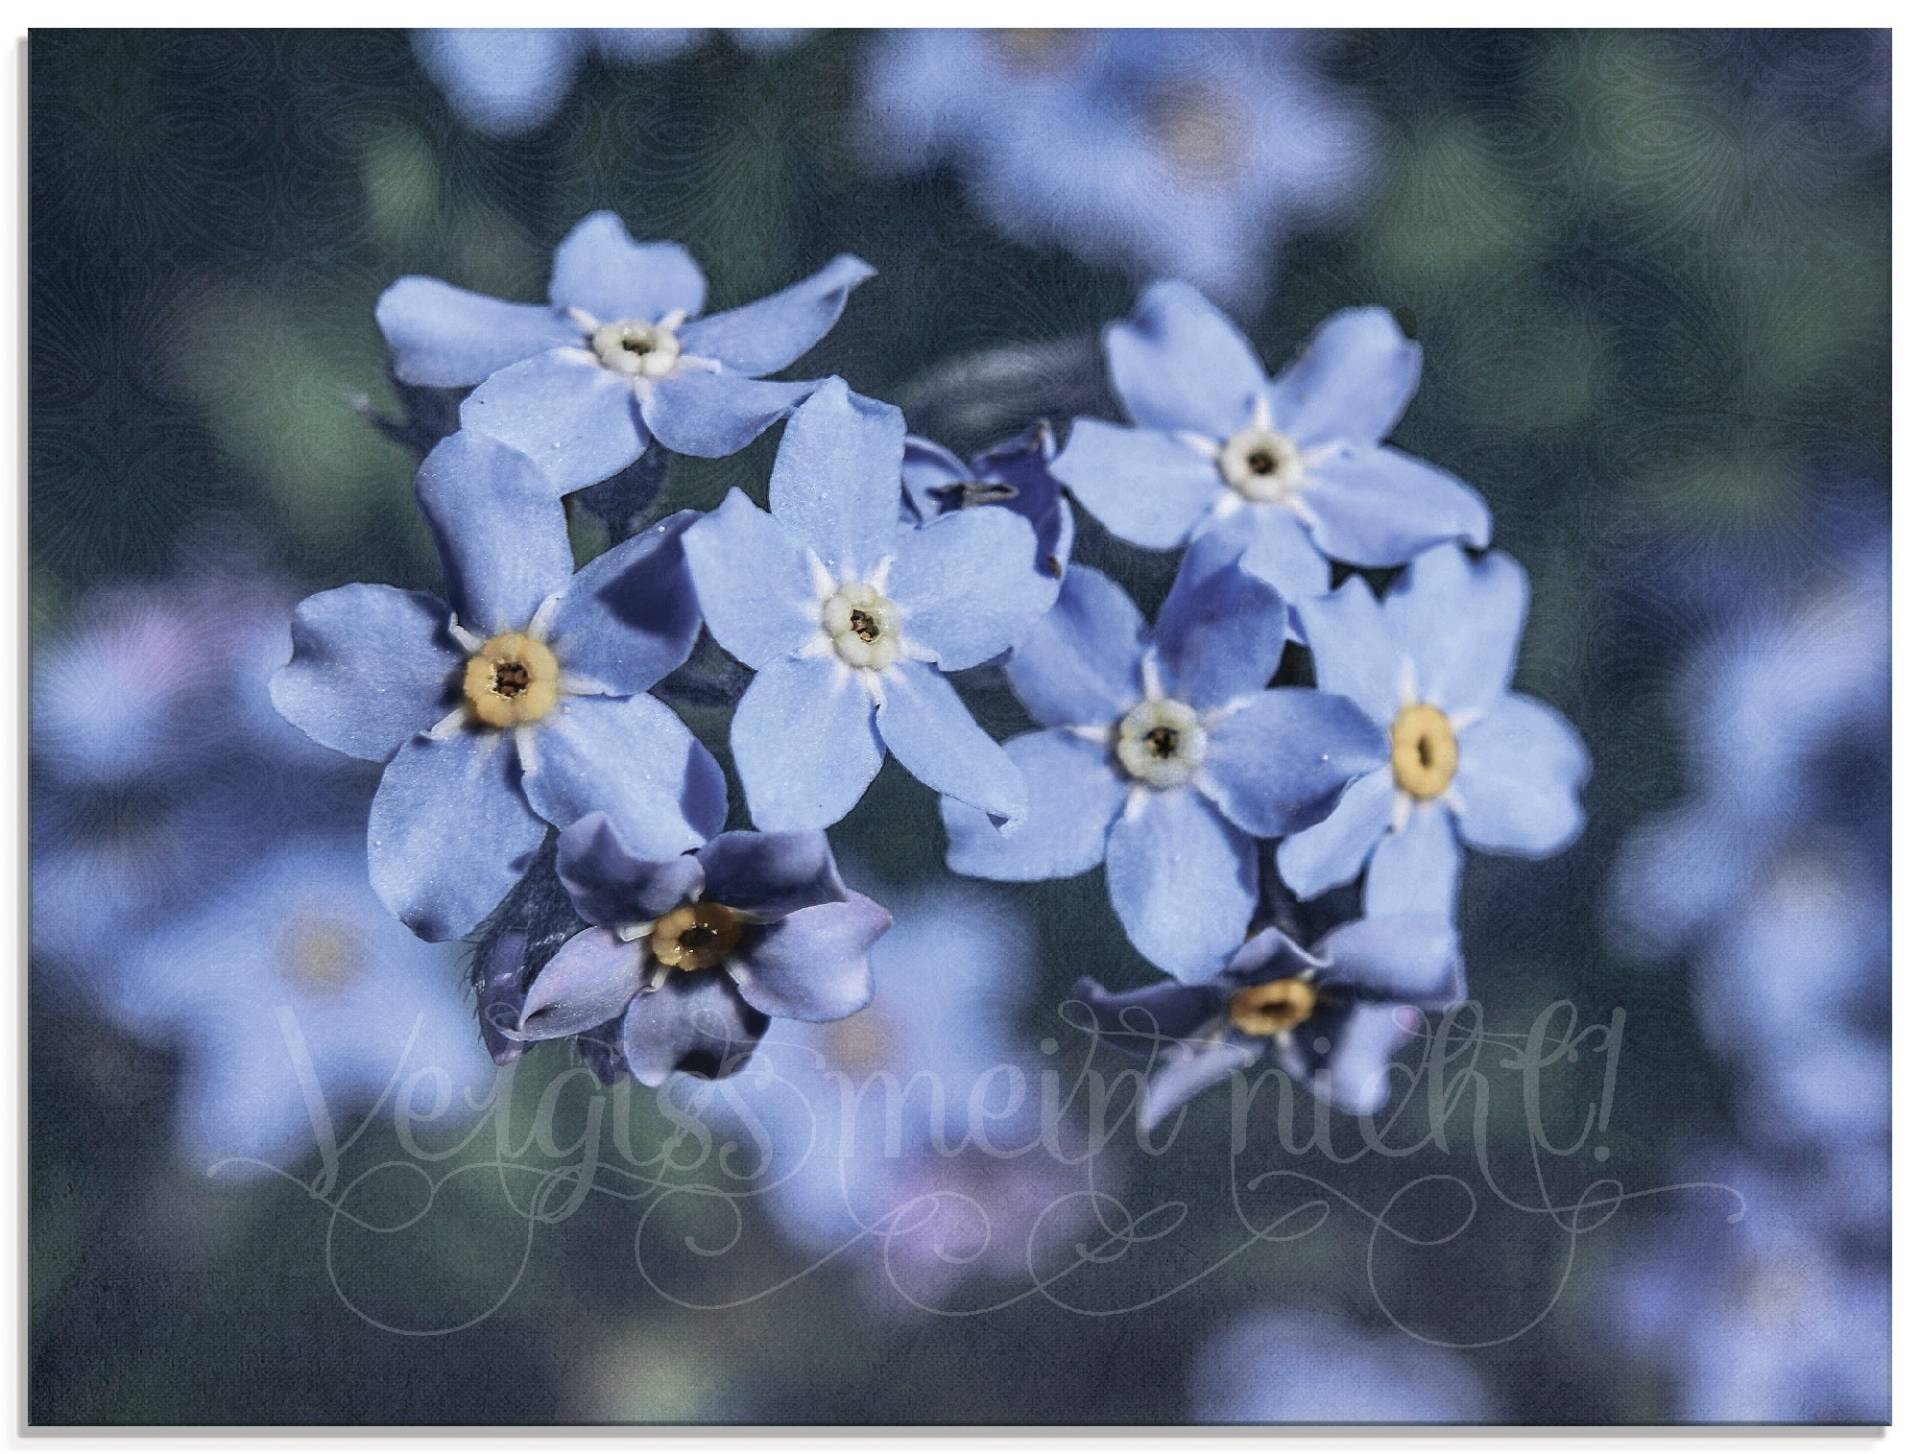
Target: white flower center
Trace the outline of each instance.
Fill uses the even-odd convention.
[[[662,378],[674,371],[680,359],[681,346],[674,328],[667,322],[651,323],[635,320],[619,320],[598,326],[591,336],[591,346],[602,365],[616,372],[636,377]]]
[[[1266,503],[1280,502],[1297,493],[1306,480],[1300,451],[1290,436],[1256,423],[1240,430],[1225,442],[1218,457],[1218,467],[1225,482],[1250,500]]]
[[[1141,703],[1120,721],[1114,751],[1124,769],[1133,777],[1157,789],[1178,786],[1190,780],[1204,758],[1208,736],[1193,707],[1172,699],[1157,699]]]
[[[839,657],[850,666],[878,670],[890,667],[901,654],[900,613],[896,605],[869,583],[850,582],[840,586],[822,603],[820,621]]]

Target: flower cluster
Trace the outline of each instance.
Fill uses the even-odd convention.
[[[1075,420],[1062,446],[1048,421],[968,462],[908,433],[901,410],[830,380],[773,379],[819,341],[872,270],[849,256],[764,301],[705,317],[703,275],[677,244],[636,241],[606,212],[581,222],[557,249],[548,304],[502,303],[423,277],[394,283],[377,308],[403,386],[460,391],[457,428],[426,454],[415,493],[445,563],[445,596],[360,584],[320,593],[295,612],[293,657],[272,684],[280,711],[323,745],[384,765],[367,836],[373,886],[395,916],[429,941],[482,933],[474,970],[490,1045],[505,1060],[534,1040],[572,1039],[598,1071],[658,1085],[679,1070],[714,1078],[738,1068],[775,1017],[824,1023],[857,1014],[873,994],[868,955],[890,916],[843,882],[825,833],[859,804],[888,757],[939,796],[954,872],[1032,881],[1104,867],[1111,903],[1131,943],[1170,981],[1121,994],[1084,984],[1098,1030],[1158,1062],[1148,1120],[1264,1053],[1345,1107],[1368,1107],[1410,1008],[1445,1006],[1464,992],[1452,913],[1462,845],[1544,856],[1580,832],[1585,749],[1557,713],[1509,690],[1527,596],[1521,568],[1486,547],[1491,524],[1480,496],[1450,474],[1382,443],[1415,392],[1421,352],[1381,309],[1340,313],[1273,379],[1235,327],[1190,285],[1157,283],[1105,337],[1110,374],[1129,421]],[[725,456],[785,420],[764,497],[736,487],[711,510],[667,514],[577,566],[566,502],[667,453]],[[720,760],[656,691],[689,661],[702,630],[744,669],[723,744],[745,802],[733,819]],[[1151,625],[1118,582],[1078,562],[1070,497],[1114,537],[1184,555]],[[977,668],[1001,678],[1037,726],[1002,743],[981,727],[966,699]],[[1288,931],[1331,904],[1335,921],[1309,951]],[[1361,575],[1350,568],[1400,570],[1381,597]]]

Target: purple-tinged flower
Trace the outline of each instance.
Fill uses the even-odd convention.
[[[1202,983],[1166,982],[1118,993],[1083,977],[1074,993],[1090,1007],[1094,1031],[1121,1051],[1152,1059],[1152,1073],[1138,1110],[1141,1126],[1149,1131],[1191,1098],[1269,1056],[1288,1076],[1342,1110],[1366,1115],[1383,1105],[1389,1090],[1388,1061],[1409,1035],[1408,1010],[1443,1009],[1464,995],[1464,970],[1456,934],[1449,920],[1425,914],[1360,919],[1334,929],[1309,952],[1272,926],[1247,940],[1222,971]]]
[[[475,1037],[455,958],[448,950],[421,943],[382,912],[367,886],[363,849],[354,837],[297,841],[228,880],[177,920],[123,943],[106,977],[105,1009],[136,1034],[178,1047],[184,1060],[178,1117],[183,1153],[231,1175],[264,1172],[353,1129],[342,1117],[388,1095],[419,1119],[435,1104],[456,1114],[479,1106],[492,1082],[492,1068]]]
[[[1330,692],[1301,688],[1266,689],[1279,663],[1287,630],[1288,608],[1271,587],[1240,568],[1237,545],[1211,536],[1191,547],[1151,634],[1124,590],[1085,566],[1069,566],[1056,606],[1019,643],[1006,665],[1012,689],[1043,729],[1011,739],[1005,748],[1025,778],[1029,809],[1025,821],[998,832],[979,811],[951,799],[942,805],[954,871],[1004,881],[1072,876],[1105,862],[1110,899],[1132,943],[1151,961],[1184,981],[1208,980],[1242,941],[1256,904],[1256,840],[1299,831],[1327,816],[1349,781],[1387,761],[1386,743],[1356,704]]]
[[[1020,773],[1000,746],[980,729],[943,673],[978,665],[1006,650],[1047,608],[1053,591],[1033,566],[1034,535],[1026,520],[1011,510],[966,509],[913,529],[900,523],[905,422],[897,409],[851,393],[837,378],[824,384],[789,422],[772,471],[769,515],[738,490],[687,532],[687,557],[708,628],[720,645],[756,672],[733,717],[730,743],[755,824],[774,832],[827,827],[852,809],[890,751],[920,782],[999,818],[1019,818],[1027,804]]]
[[[1073,515],[1050,468],[1058,449],[1052,427],[1042,419],[1018,438],[1007,440],[975,455],[969,465],[932,440],[909,436],[906,441],[903,479],[909,520],[923,525],[963,509],[990,505],[1010,509],[1029,522],[1036,539],[1035,567],[1052,586],[1055,594],[1073,546]]]
[[[530,460],[486,437],[463,430],[434,448],[417,477],[418,497],[440,544],[452,603],[382,585],[348,585],[307,598],[295,613],[293,659],[273,678],[273,700],[283,715],[324,746],[387,765],[369,817],[368,848],[373,885],[393,912],[425,939],[458,938],[478,923],[520,877],[547,830],[604,810],[637,852],[665,858],[703,842],[724,823],[727,791],[717,762],[649,688],[688,657],[700,624],[679,544],[691,514],[673,516],[574,572],[564,520]]]
[[[1358,201],[1372,167],[1374,132],[1361,110],[1318,74],[1310,32],[1106,30],[910,30],[889,34],[875,47],[866,70],[866,106],[875,159],[901,172],[955,163],[975,201],[1002,230],[1020,241],[1062,248],[1103,266],[1119,265],[1139,277],[1178,276],[1238,305],[1256,305],[1266,291],[1278,245],[1304,226],[1330,221]]]
[[[1359,702],[1390,751],[1389,762],[1355,781],[1327,820],[1279,845],[1276,864],[1286,884],[1302,897],[1315,897],[1366,872],[1366,913],[1427,912],[1452,915],[1461,864],[1460,840],[1483,851],[1541,858],[1562,851],[1585,827],[1579,793],[1591,770],[1587,751],[1574,729],[1548,705],[1509,690],[1528,605],[1528,579],[1518,563],[1498,552],[1476,561],[1447,545],[1419,555],[1381,601],[1356,576],[1331,594],[1297,603],[1320,685]]]
[[[1132,318],[1109,326],[1104,342],[1112,385],[1133,426],[1077,419],[1053,471],[1091,512],[1117,536],[1150,549],[1172,549],[1206,532],[1223,531],[1247,547],[1247,568],[1294,601],[1327,591],[1330,559],[1372,567],[1399,565],[1430,546],[1458,540],[1479,547],[1489,539],[1490,519],[1483,499],[1451,474],[1381,443],[1403,414],[1418,384],[1422,354],[1383,308],[1350,309],[1331,316],[1296,360],[1271,381],[1241,331],[1189,285],[1163,282],[1146,289]]]
[[[636,64],[672,58],[699,43],[708,32],[689,28],[485,29],[425,29],[414,34],[414,49],[421,63],[463,122],[489,135],[512,136],[536,130],[554,117],[587,61]],[[762,53],[784,48],[803,31],[767,28],[724,32],[747,50]]]
[[[1189,1377],[1190,1418],[1198,1424],[1331,1423],[1473,1424],[1497,1422],[1496,1406],[1480,1376],[1462,1355],[1393,1329],[1370,1334],[1339,1315],[1318,1309],[1272,1310],[1242,1316],[1203,1346],[1193,1359]]]
[[[1650,1362],[1670,1384],[1673,1421],[1692,1423],[1887,1423],[1891,1392],[1891,1303],[1885,1232],[1856,1240],[1842,1234],[1832,1202],[1845,1212],[1886,1193],[1887,1170],[1883,1159],[1864,1186],[1849,1186],[1838,1194],[1828,1176],[1780,1175],[1748,1162],[1710,1169],[1710,1181],[1732,1188],[1742,1199],[1732,1208],[1724,1191],[1698,1195],[1642,1231],[1605,1283],[1609,1339]]]
[[[824,833],[723,833],[693,852],[657,862],[636,858],[606,815],[594,813],[568,828],[559,841],[558,871],[588,929],[569,940],[530,983],[515,1029],[523,1039],[540,1040],[586,1035],[617,1041],[618,1063],[643,1085],[658,1086],[679,1070],[711,1079],[731,1075],[743,1065],[774,1018],[820,1023],[842,1019],[865,1007],[873,992],[867,951],[892,923],[885,909],[844,886]]]
[[[651,439],[678,453],[718,458],[739,450],[811,393],[819,381],[774,381],[764,377],[787,367],[818,342],[839,318],[851,290],[874,272],[858,258],[842,254],[810,278],[751,304],[703,318],[706,280],[686,249],[668,242],[636,243],[613,212],[589,214],[557,247],[547,305],[504,302],[421,276],[402,277],[384,292],[375,311],[399,380],[407,385],[473,389],[459,409],[462,427],[486,434],[528,455],[560,494],[604,481],[639,458]]]

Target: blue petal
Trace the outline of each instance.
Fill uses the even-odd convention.
[[[1310,529],[1316,544],[1331,557],[1365,566],[1394,566],[1433,546],[1458,540],[1482,548],[1489,538],[1492,520],[1484,500],[1461,480],[1434,466],[1386,446],[1349,447],[1313,465],[1302,500],[1315,517]]]
[[[1145,290],[1132,317],[1106,329],[1105,340],[1110,374],[1115,389],[1135,423],[1148,430],[1193,431],[1220,441],[1251,422],[1256,401],[1268,385],[1263,368],[1240,331],[1193,287],[1181,282],[1160,282]]]
[[[1383,610],[1364,579],[1355,575],[1331,593],[1294,602],[1312,656],[1316,684],[1322,689],[1353,699],[1383,728],[1391,724],[1401,706],[1399,689],[1402,649],[1389,633]]]
[[[1441,546],[1416,557],[1382,602],[1389,630],[1415,666],[1417,697],[1450,713],[1491,706],[1509,687],[1528,608],[1528,582],[1524,571],[1512,558],[1498,551],[1472,562],[1457,546]]]
[[[749,1005],[767,1015],[810,1022],[839,1020],[860,1010],[871,1000],[874,989],[867,950],[891,926],[891,916],[877,903],[859,894],[843,901],[798,909],[754,936],[748,950],[729,962],[741,995]]]
[[[1300,975],[1309,971],[1321,972],[1327,967],[1324,961],[1298,944],[1294,939],[1276,927],[1268,926],[1248,938],[1233,955],[1220,980],[1221,987],[1228,991],[1247,985],[1260,984],[1284,977]]]
[[[719,507],[693,526],[685,536],[685,551],[700,605],[712,636],[732,655],[755,670],[796,651],[821,630],[819,604],[803,548],[783,526],[736,488],[730,491]]]
[[[866,578],[894,550],[905,433],[904,420],[898,409],[850,393],[843,380],[828,379],[790,419],[777,454],[769,486],[771,513],[813,550],[837,579]]]
[[[979,727],[951,685],[934,668],[922,662],[902,660],[886,673],[884,698],[877,714],[877,728],[887,747],[907,771],[928,786],[991,815],[1011,820],[1024,817],[1028,803],[1024,779],[1003,748]]]
[[[1090,978],[1083,977],[1073,986],[1072,999],[1086,1005],[1092,1028],[1101,1040],[1124,1054],[1147,1058],[1209,1030],[1224,1014],[1229,996],[1214,985],[1187,985],[1165,980],[1141,988],[1120,992],[1110,991]]]
[[[1210,729],[1204,763],[1195,783],[1235,825],[1256,837],[1269,838],[1300,831],[1328,818],[1349,782],[1386,764],[1388,743],[1378,727],[1350,699],[1317,690],[1294,687],[1261,691]]]
[[[1277,670],[1286,639],[1289,617],[1285,603],[1272,587],[1241,568],[1239,547],[1229,539],[1210,532],[1197,538],[1188,549],[1172,588],[1157,617],[1152,643],[1165,694],[1204,710],[1262,690]]]
[[[1011,655],[1005,670],[1015,693],[1037,720],[1048,725],[1110,726],[1141,700],[1140,663],[1146,630],[1138,609],[1124,590],[1100,572],[1077,565],[1068,567],[1056,605],[1035,624]]]
[[[513,746],[501,733],[465,730],[443,740],[418,736],[401,748],[384,773],[369,814],[368,848],[371,883],[385,906],[423,940],[441,941],[465,935],[501,901],[523,874],[545,836],[546,826],[530,808],[517,781]]]
[[[768,1018],[746,1004],[724,971],[673,973],[659,989],[634,996],[621,1025],[622,1050],[628,1068],[639,1083],[653,1088],[663,1084],[676,1070],[715,1079],[742,1069],[768,1027]]]
[[[1359,877],[1377,843],[1390,828],[1395,791],[1391,768],[1382,768],[1354,780],[1326,820],[1291,835],[1277,847],[1276,867],[1286,885],[1302,898],[1313,898]]]
[[[647,441],[632,379],[601,366],[591,351],[563,347],[542,353],[494,373],[464,400],[460,409],[461,426],[501,441],[530,457],[558,495],[601,482],[638,459]]]
[[[547,598],[568,588],[573,560],[562,507],[538,470],[523,454],[485,436],[462,430],[441,441],[428,455],[416,478],[416,496],[437,540],[454,610],[462,625],[485,636],[524,627]]]
[[[408,275],[389,286],[376,304],[376,320],[390,350],[394,375],[407,384],[431,387],[461,388],[473,386],[500,369],[550,349],[580,343],[583,331],[562,313],[546,305],[510,303],[465,290],[433,278]]]
[[[1050,605],[1055,589],[1033,569],[1034,535],[1027,521],[1008,509],[974,508],[952,513],[924,526],[902,532],[886,590],[907,613],[903,629],[911,642],[935,652],[942,670],[958,670],[983,663],[1013,645]]]
[[[812,830],[792,833],[729,832],[721,834],[696,853],[706,876],[705,897],[762,916],[783,915],[818,905],[841,902],[850,898],[824,832]]]
[[[556,249],[549,293],[551,301],[562,308],[580,308],[602,323],[623,320],[655,322],[674,310],[697,315],[705,302],[705,280],[685,248],[671,242],[636,243],[614,212],[599,211],[581,220]]]
[[[1152,1070],[1138,1116],[1140,1128],[1149,1133],[1192,1098],[1258,1063],[1261,1047],[1238,1036],[1228,1036],[1218,1042],[1172,1053]]]
[[[383,762],[415,733],[433,725],[447,708],[462,656],[447,633],[448,607],[429,595],[370,584],[354,584],[310,596],[295,609],[292,624],[292,659],[275,673],[270,688],[272,702],[281,715],[322,746],[356,757]]]
[[[753,678],[736,709],[729,738],[754,824],[765,831],[787,831],[824,828],[840,820],[856,804],[884,761],[884,750],[874,724],[874,703],[864,687],[836,661],[823,657],[781,657],[768,662]]]
[[[1358,1003],[1336,1015],[1315,1017],[1295,1031],[1279,1059],[1284,1069],[1338,1109],[1354,1115],[1369,1115],[1383,1107],[1392,1089],[1391,1060],[1398,1048],[1411,1036],[1402,1018],[1410,1013],[1396,1005]]]
[[[1460,834],[1471,846],[1489,851],[1543,857],[1559,852],[1581,834],[1585,819],[1578,795],[1590,772],[1590,758],[1577,732],[1556,710],[1530,697],[1509,694],[1459,733],[1459,767],[1454,781]]]
[[[1253,841],[1222,818],[1204,798],[1188,789],[1146,790],[1136,810],[1124,811],[1110,833],[1107,865],[1109,896],[1133,945],[1149,960],[1185,983],[1198,983],[1217,975],[1243,940],[1256,903],[1257,866]]]
[[[1220,518],[1206,528],[1206,533],[1245,545],[1241,565],[1246,572],[1274,588],[1290,606],[1327,591],[1331,582],[1331,568],[1325,556],[1311,539],[1302,520],[1284,505],[1255,503]]]
[[[597,809],[604,812],[633,855],[649,859],[668,859],[703,843],[723,826],[726,814],[726,783],[717,763],[671,710],[652,697],[563,697],[557,708],[534,729],[538,763],[523,779],[527,798],[539,813],[557,826],[570,825]]]
[[[1388,832],[1377,846],[1370,861],[1364,892],[1365,911],[1369,916],[1409,913],[1437,914],[1450,918],[1454,911],[1462,859],[1450,813],[1440,802],[1415,803],[1403,829]]]
[[[534,1040],[561,1038],[591,1030],[620,1015],[640,989],[643,980],[642,945],[623,940],[605,928],[593,928],[574,936],[542,967],[529,986],[516,1029],[521,1039]]]
[[[1105,855],[1108,831],[1125,802],[1126,786],[1105,747],[1060,730],[1045,730],[1011,738],[1003,747],[1026,781],[1028,814],[1021,822],[998,829],[984,812],[949,798],[942,799],[941,810],[949,841],[947,864],[954,872],[1003,881],[1029,881],[1073,876],[1097,866]]]
[[[462,120],[477,130],[494,135],[514,135],[533,130],[551,118],[563,101],[580,61],[581,33],[563,29],[478,29],[456,28],[416,31],[413,44],[422,65]]]
[[[1271,395],[1274,426],[1305,446],[1338,440],[1371,446],[1385,437],[1400,419],[1417,388],[1421,370],[1421,346],[1407,339],[1387,309],[1373,307],[1344,310],[1324,321],[1299,357],[1274,382]]]
[[[905,440],[902,474],[902,484],[916,523],[929,523],[948,512],[951,501],[945,491],[951,486],[972,481],[975,473],[957,457],[936,442],[910,435]]]
[[[818,381],[781,382],[750,379],[739,375],[684,371],[645,385],[640,396],[640,411],[645,424],[664,446],[678,453],[716,459],[739,451],[813,392]]]
[[[1052,470],[1081,503],[1117,537],[1151,549],[1170,549],[1182,543],[1200,525],[1226,488],[1215,465],[1173,435],[1126,427],[1091,419],[1078,419]]]
[[[594,811],[573,823],[561,834],[557,847],[556,872],[580,916],[596,926],[610,928],[652,920],[700,894],[705,883],[701,862],[690,853],[661,859],[647,859],[633,854],[606,813]],[[612,1010],[601,1020],[613,1018]]]
[[[1335,928],[1316,947],[1317,954],[1334,962],[1328,980],[1349,987],[1364,998],[1437,1009],[1458,1001],[1464,990],[1464,969],[1457,932],[1448,917],[1430,914],[1370,916]]]
[[[684,536],[700,515],[684,510],[600,554],[574,577],[553,617],[551,643],[565,674],[583,677],[615,694],[641,694],[686,661],[698,635],[701,619],[683,549]]]
[[[684,353],[718,360],[734,373],[761,377],[785,368],[813,347],[837,322],[854,287],[874,275],[874,269],[858,257],[842,253],[809,278],[755,302],[690,324],[680,333]]]

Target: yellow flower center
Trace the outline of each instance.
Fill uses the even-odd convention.
[[[315,992],[337,992],[353,982],[365,968],[366,950],[362,932],[353,923],[324,913],[299,916],[284,929],[277,946],[277,961],[285,979],[304,990]]]
[[[557,700],[560,673],[556,657],[545,644],[521,632],[507,632],[487,639],[467,661],[462,686],[465,701],[480,722],[490,727],[505,728],[538,721],[550,711]]]
[[[1318,997],[1312,984],[1301,978],[1285,978],[1241,990],[1234,995],[1229,1006],[1228,1017],[1234,1028],[1252,1037],[1269,1037],[1294,1028],[1304,1022],[1314,1010]]]
[[[1448,789],[1458,764],[1458,743],[1446,714],[1430,704],[1414,704],[1401,709],[1390,729],[1391,761],[1396,786],[1419,799],[1437,798]]]
[[[741,937],[741,919],[731,908],[714,902],[699,902],[680,906],[656,921],[649,938],[649,948],[655,960],[669,968],[684,971],[706,970],[716,966],[733,950]]]

